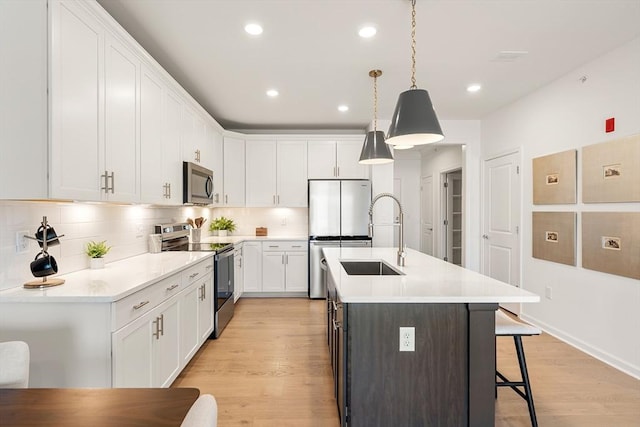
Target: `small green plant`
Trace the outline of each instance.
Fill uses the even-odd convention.
[[[106,245],[106,239],[105,241],[97,242],[92,241],[88,242],[86,246],[85,253],[91,258],[101,258],[108,253],[111,247]]]
[[[210,231],[222,230],[226,230],[230,232],[235,232],[236,226],[233,220],[222,216],[220,218],[216,218],[211,222],[209,227]]]

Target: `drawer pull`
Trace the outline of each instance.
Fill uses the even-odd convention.
[[[302,248],[302,246],[300,245],[292,245],[293,248]]]
[[[198,272],[191,274],[189,277],[189,279],[193,279],[199,275],[199,272]]]
[[[211,265],[207,265],[206,268],[206,269],[210,269],[213,268],[213,265],[209,264]]]
[[[272,248],[279,248],[279,245],[270,245],[267,247]]]
[[[178,284],[174,284],[171,286],[166,288],[167,291],[171,291],[179,286]]]
[[[148,299],[147,301],[140,302],[139,304],[133,306],[133,309],[136,310],[140,309],[141,308],[149,303]]]

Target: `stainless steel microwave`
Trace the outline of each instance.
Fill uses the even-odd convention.
[[[183,162],[183,203],[198,205],[207,205],[212,203],[213,193],[213,171],[196,164],[189,162]]]

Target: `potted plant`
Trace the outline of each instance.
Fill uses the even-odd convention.
[[[213,220],[210,225],[210,231],[217,231],[219,236],[227,236],[228,233],[236,230],[236,226],[233,220],[222,216]]]
[[[90,259],[90,268],[95,269],[104,268],[104,256],[110,251],[111,247],[106,245],[106,240],[99,242],[91,241],[86,244],[85,252]]]

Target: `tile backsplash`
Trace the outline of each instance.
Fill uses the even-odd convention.
[[[155,223],[185,222],[187,217],[193,218],[202,216],[208,219],[204,226],[204,236],[209,235],[208,226],[211,219],[223,215],[235,220],[237,227],[234,235],[255,235],[255,227],[268,227],[270,236],[307,236],[307,208],[214,208],[188,207],[150,207],[142,205],[119,205],[95,203],[80,203],[0,201],[0,290],[18,286],[34,279],[28,266],[41,249],[34,240],[28,240],[28,249],[23,253],[17,253],[16,234],[22,231],[33,237],[40,224],[44,215],[60,237],[60,245],[50,247],[49,252],[57,261],[60,275],[88,268],[89,261],[84,252],[85,244],[91,240],[99,241],[106,240],[111,249],[105,258],[107,263],[148,252],[148,235],[153,233]]]

